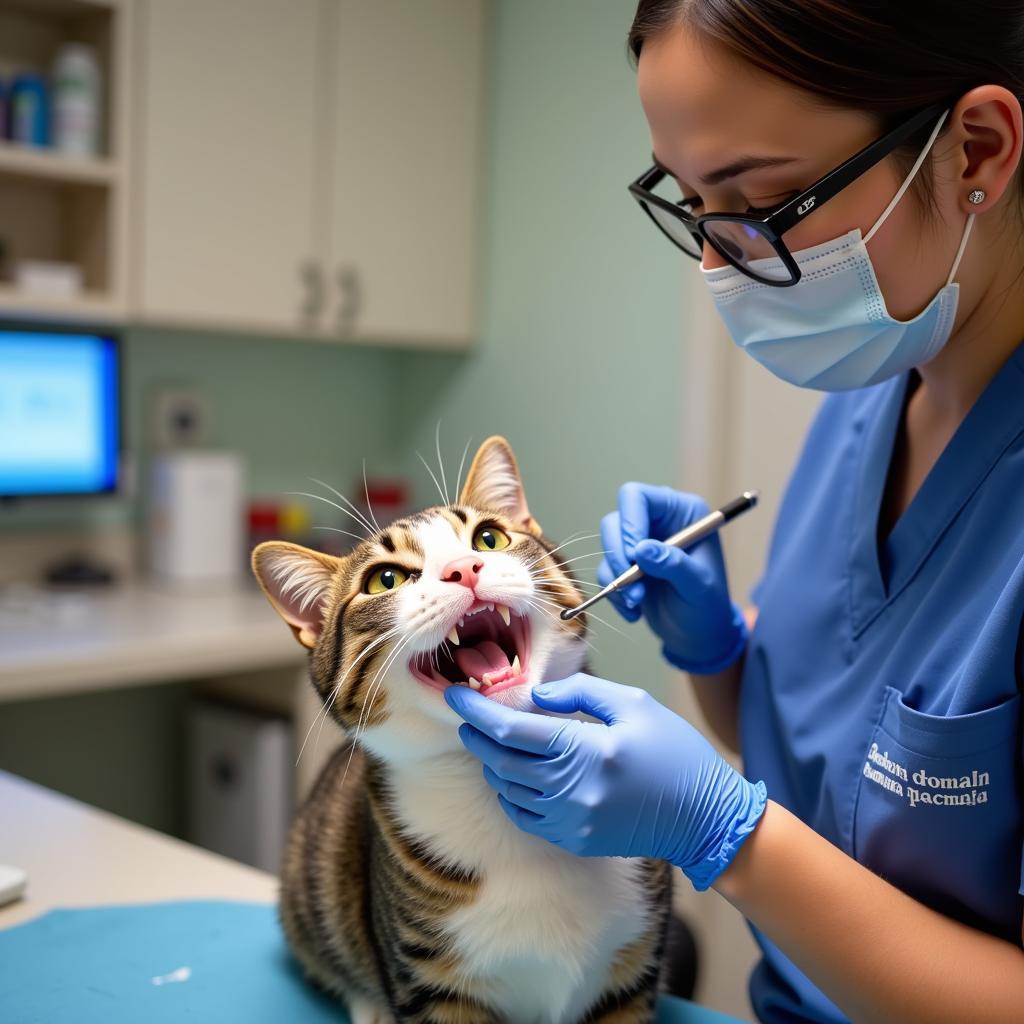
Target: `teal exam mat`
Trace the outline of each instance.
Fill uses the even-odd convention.
[[[272,904],[200,900],[53,910],[25,924],[0,931],[0,1020],[7,1024],[173,1024],[191,1022],[336,1024],[349,1020],[343,1008],[308,985],[289,954]],[[660,999],[656,1024],[726,1024],[733,1019],[670,997]]]

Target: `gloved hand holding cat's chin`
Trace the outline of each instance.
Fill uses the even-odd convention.
[[[565,714],[581,711],[599,720],[594,722],[540,715],[507,708],[464,686],[451,685],[444,692],[445,701],[467,722],[458,728],[462,743],[484,764],[483,773],[508,817],[520,828],[577,855],[662,858],[682,868],[697,889],[706,889],[730,863],[745,838],[753,831],[767,803],[764,783],[752,784],[723,759],[695,728],[640,689],[580,673],[533,688],[534,702],[543,709]]]
[[[595,578],[604,587],[635,562],[646,576],[607,598],[630,623],[643,615],[654,632],[662,641],[662,656],[678,668],[697,674],[719,673],[737,660],[745,648],[749,632],[742,612],[730,599],[723,555],[717,532],[699,543],[689,553],[661,541],[709,513],[708,505],[699,497],[664,486],[627,482],[618,491],[618,510],[605,515],[601,522],[601,537],[605,555]]]

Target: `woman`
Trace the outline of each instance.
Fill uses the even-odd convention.
[[[697,731],[638,689],[581,675],[533,689],[536,704],[553,712],[586,711],[600,723],[517,713],[456,686],[445,697],[468,722],[459,728],[507,813],[520,827],[580,854],[664,857],[681,867],[699,889],[713,886],[748,918],[764,954],[750,981],[753,1004],[761,1021],[1008,1021],[1024,1019],[1020,696],[1024,667],[1024,224],[1021,173],[1024,4],[935,0],[928,5],[822,0],[641,0],[630,37],[656,162],[630,189],[665,235],[694,257],[733,339],[778,376],[827,392],[781,506],[765,571],[744,616],[731,600],[717,538],[685,554],[659,542],[706,509],[701,499],[664,488],[628,482],[603,524],[602,584],[636,561],[647,576],[612,600],[627,620],[645,619],[661,640],[664,658],[690,675],[711,728],[743,755],[746,778],[730,767]]]

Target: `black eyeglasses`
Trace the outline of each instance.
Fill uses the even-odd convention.
[[[784,202],[763,216],[711,213],[694,216],[691,209],[696,196],[674,201],[652,194],[652,190],[668,173],[656,164],[629,186],[629,191],[664,234],[678,247],[695,259],[701,259],[705,240],[731,265],[757,282],[780,287],[790,286],[798,282],[802,273],[781,236],[814,210],[819,208],[925,125],[949,109],[949,102],[930,105],[865,147],[796,196]],[[778,257],[781,267],[775,263],[757,265],[753,262]]]

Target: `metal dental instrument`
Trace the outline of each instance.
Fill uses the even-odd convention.
[[[684,549],[694,545],[716,531],[726,523],[757,504],[758,498],[758,491],[745,491],[742,495],[665,539],[663,543]],[[600,591],[573,608],[561,610],[560,618],[567,621],[572,619],[601,599],[643,577],[644,573],[635,563]]]

